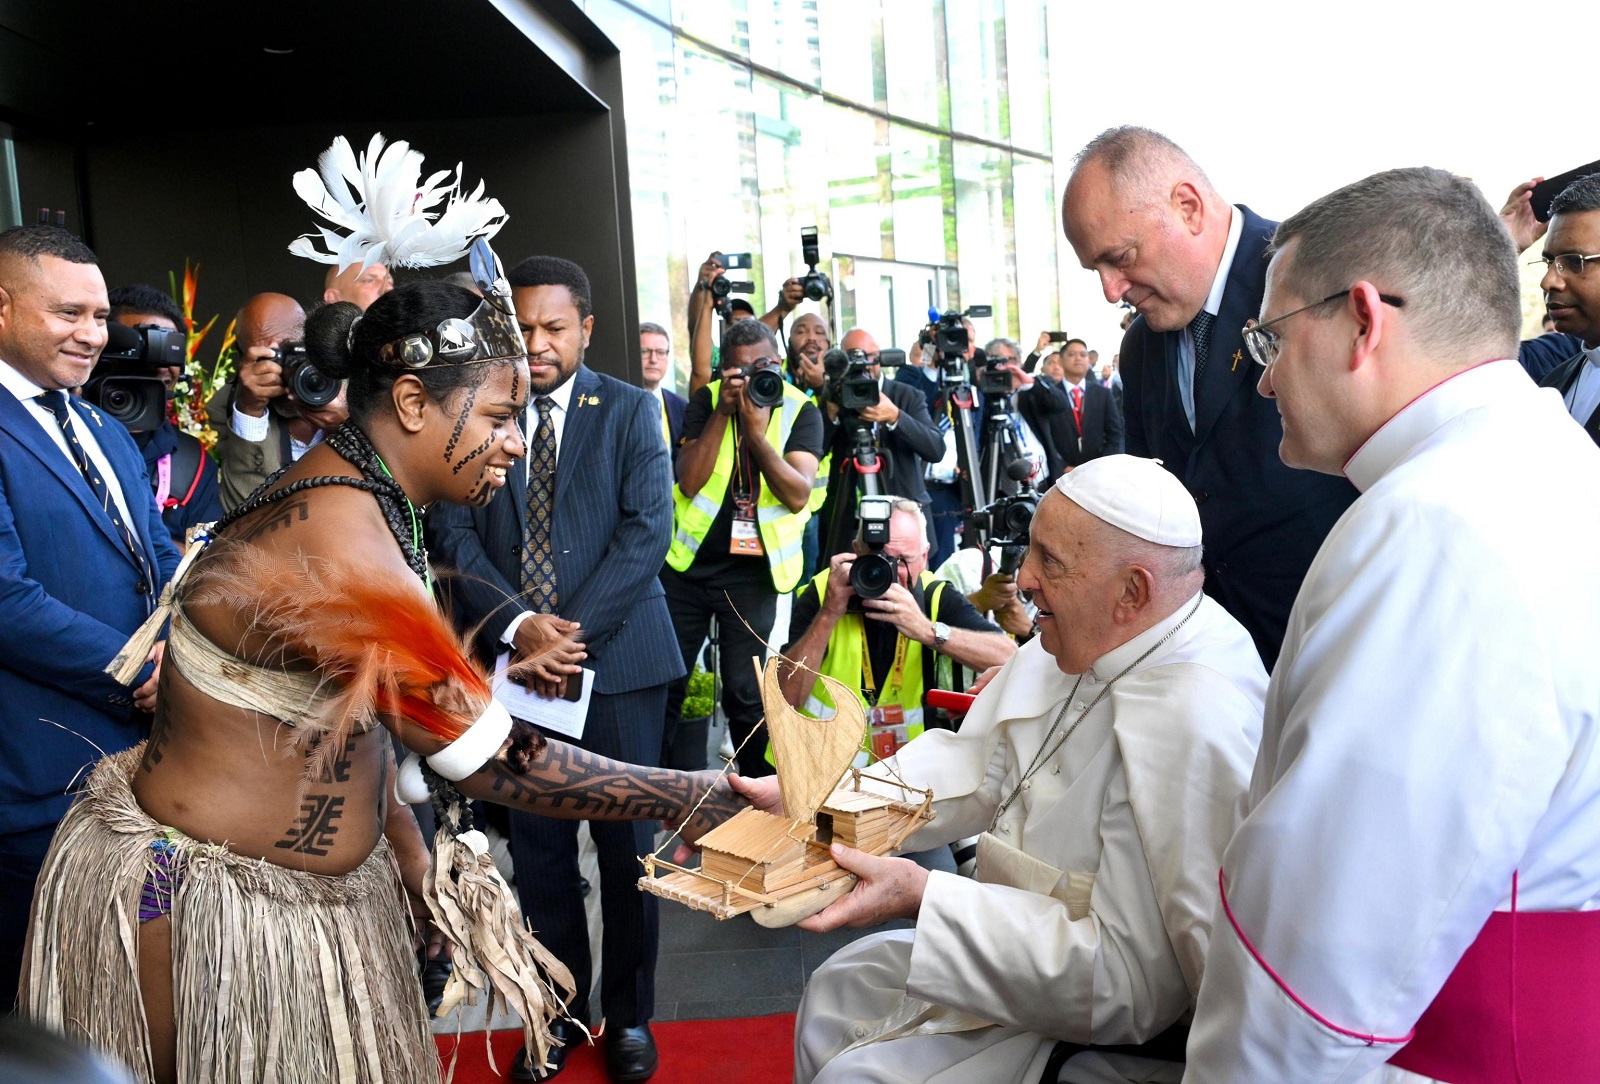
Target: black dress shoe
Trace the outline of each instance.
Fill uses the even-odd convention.
[[[542,1069],[531,1066],[526,1046],[520,1049],[508,1075],[512,1081],[544,1081],[554,1078],[563,1068],[568,1052],[574,1044],[584,1041],[578,1027],[566,1019],[559,1019],[550,1025],[551,1034],[561,1045],[552,1047],[548,1056],[550,1068]]]
[[[658,1065],[658,1055],[655,1042],[647,1024],[609,1030],[605,1038],[605,1048],[607,1071],[612,1081],[645,1081],[654,1074]]]

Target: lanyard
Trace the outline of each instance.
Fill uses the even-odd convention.
[[[862,684],[865,699],[869,707],[876,706],[879,696],[872,670],[871,654],[865,630],[865,616],[858,616],[856,630],[861,658]],[[908,642],[906,637],[897,631],[895,657],[890,673],[884,684],[885,691],[893,691],[897,696],[903,682],[903,672],[907,654]]]

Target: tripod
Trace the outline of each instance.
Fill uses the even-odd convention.
[[[858,498],[883,495],[879,479],[882,463],[870,423],[862,421],[852,413],[841,418],[834,440],[833,453],[841,467],[836,479],[830,479],[828,498],[823,507],[829,509],[827,534],[823,553],[828,557],[849,549],[857,534],[856,509]]]

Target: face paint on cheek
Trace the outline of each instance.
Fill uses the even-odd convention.
[[[452,474],[458,474],[472,461],[485,453],[491,446],[494,440],[492,435],[452,466]]]
[[[468,390],[465,401],[455,422],[454,428],[443,455],[444,461],[449,462],[459,441],[467,420],[471,417],[472,410],[478,393],[478,386],[474,385]]]

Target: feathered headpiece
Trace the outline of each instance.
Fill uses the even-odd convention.
[[[293,177],[294,189],[314,211],[343,231],[317,226],[328,251],[318,250],[312,233],[299,237],[289,246],[291,253],[322,263],[337,263],[341,270],[358,263],[421,268],[450,264],[465,254],[475,237],[492,238],[508,218],[498,199],[483,199],[483,182],[468,197],[461,194],[461,164],[453,176],[441,170],[420,181],[423,156],[403,140],[386,146],[382,134],[375,134],[358,161],[348,141],[341,135],[319,156],[317,169],[304,169]],[[434,209],[445,200],[443,210]]]
[[[452,318],[404,336],[380,348],[382,362],[406,370],[432,365],[458,365],[526,355],[508,283],[488,242],[509,218],[497,199],[483,199],[483,182],[468,196],[460,195],[461,164],[453,176],[442,170],[421,181],[423,156],[402,140],[386,146],[382,134],[374,134],[359,161],[342,135],[318,158],[318,169],[305,169],[294,176],[294,189],[316,213],[349,233],[318,225],[326,251],[317,249],[313,234],[302,235],[289,245],[290,253],[343,269],[356,263],[419,268],[449,264],[471,251],[471,275],[485,301],[465,320]]]

